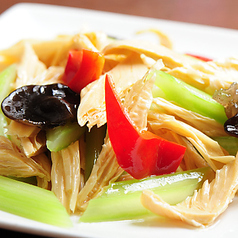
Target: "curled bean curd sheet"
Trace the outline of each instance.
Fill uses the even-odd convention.
[[[12,64],[16,64],[16,78],[10,86],[12,91],[25,85],[44,85],[62,82],[64,71],[67,61],[69,50],[77,50],[86,49],[102,53],[105,58],[105,65],[101,76],[97,79],[83,88],[80,94],[81,100],[77,110],[77,121],[80,127],[86,127],[89,133],[93,127],[101,128],[107,123],[105,107],[105,77],[108,73],[113,79],[118,94],[132,121],[140,131],[147,130],[165,139],[186,146],[186,152],[177,171],[185,171],[209,166],[212,170],[212,175],[210,179],[205,181],[201,187],[183,201],[175,205],[170,205],[152,191],[145,189],[141,196],[141,202],[144,207],[155,214],[182,221],[196,227],[205,227],[211,225],[220,214],[224,212],[235,196],[238,184],[238,157],[231,154],[217,142],[214,138],[229,136],[224,132],[223,125],[213,119],[184,108],[172,101],[167,100],[162,97],[153,97],[154,78],[148,76],[152,70],[160,70],[179,79],[203,91],[212,96],[217,89],[226,88],[238,80],[238,59],[230,58],[206,62],[194,57],[173,50],[171,42],[167,36],[156,30],[148,30],[160,38],[157,44],[140,40],[122,40],[114,39],[101,32],[81,32],[75,35],[62,35],[49,41],[29,40],[23,40],[7,49],[0,51],[0,72]],[[40,128],[12,120],[7,120],[6,135],[0,135],[0,175],[6,176],[23,177],[37,176],[37,186],[53,191],[64,206],[69,214],[83,214],[87,208],[89,201],[98,197],[103,193],[104,188],[113,182],[134,178],[125,173],[118,163],[109,138],[106,132],[97,160],[93,164],[89,177],[85,179],[85,171],[87,166],[86,151],[86,143],[84,134],[65,148],[57,152],[47,150],[45,131]]]

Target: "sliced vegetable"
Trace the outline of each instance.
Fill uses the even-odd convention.
[[[69,123],[63,126],[60,126],[50,129],[49,128],[46,132],[46,144],[48,149],[55,152],[59,151],[65,148],[80,138],[81,136],[85,131],[85,127],[80,127],[77,122],[73,123]]]
[[[213,99],[210,95],[172,76],[164,72],[157,70],[151,71],[150,78],[153,74],[155,77],[155,85],[153,89],[153,97],[161,97],[178,105],[184,108],[216,120],[218,122],[222,124],[228,119],[225,113],[224,107]]]
[[[90,200],[89,204],[85,212],[80,218],[80,222],[97,222],[118,220],[135,219],[144,218],[149,216],[153,216],[153,214],[143,207],[140,201],[140,197],[143,190],[151,190],[162,197],[167,202],[172,205],[174,205],[182,201],[193,194],[195,190],[200,188],[203,182],[208,176],[210,169],[208,168],[199,168],[199,169],[176,173],[168,175],[156,176],[140,180],[131,180],[112,183],[108,186],[100,197]]]
[[[11,179],[6,177],[0,176],[0,210],[34,220],[52,225],[63,227],[71,227],[72,223],[70,218],[63,206],[56,197],[53,192],[41,188],[33,185]]]
[[[187,55],[191,56],[206,62],[211,61],[213,60],[210,58],[198,55],[187,53]]]
[[[9,118],[13,120],[19,121],[27,124],[34,125],[41,127],[53,127],[66,124],[69,121],[76,121],[77,108],[79,104],[80,100],[80,96],[76,93],[71,90],[68,86],[58,83],[59,84],[41,85],[29,85],[18,88],[14,91],[7,97],[3,101],[1,105],[3,113]]]
[[[5,116],[0,109],[0,136],[6,136],[7,138],[7,131],[6,126],[8,125],[7,120]]]
[[[167,141],[148,131],[139,131],[130,119],[126,110],[122,105],[110,78],[107,74],[105,84],[105,96],[107,119],[107,125],[109,137],[118,162],[121,167],[135,178],[140,179],[152,175],[157,175],[175,172],[181,161],[185,152],[186,148],[183,146]]]
[[[74,91],[78,93],[86,86],[90,83],[98,79],[102,72],[104,65],[105,60],[103,55],[101,53],[92,51],[90,50],[82,49],[84,50],[76,51],[78,50],[73,50],[69,51],[68,61],[67,62],[64,75],[63,77],[63,81]]]
[[[5,97],[11,92],[12,84],[16,78],[16,73],[17,73],[15,64],[13,64],[0,73],[0,102],[2,102]],[[7,129],[6,130],[7,122],[5,115],[2,112],[2,110],[0,110],[0,135],[4,136],[8,136],[6,135]]]
[[[214,137],[213,139],[219,143],[219,145],[220,145],[231,155],[232,155],[236,156],[238,148],[238,138],[230,136],[225,136],[221,137]]]
[[[29,177],[19,177],[11,176],[7,176],[8,178],[23,182],[28,184],[37,185],[37,178],[35,176]]]
[[[85,180],[86,182],[91,173],[93,166],[95,163],[97,159],[102,148],[102,147],[106,133],[106,125],[105,125],[98,128],[95,126],[91,128],[90,132],[87,131],[86,134],[86,149],[85,158],[86,156],[85,163]]]

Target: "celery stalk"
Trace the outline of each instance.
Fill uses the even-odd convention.
[[[35,176],[31,177],[22,177],[8,176],[8,178],[19,181],[23,182],[28,184],[37,185],[37,180]]]
[[[56,197],[52,191],[49,191],[36,186],[15,180],[6,177],[0,176],[0,210],[34,220],[52,225],[63,227],[72,227],[72,222],[66,210]]]
[[[15,63],[4,70],[0,73],[0,102],[2,102],[5,97],[10,93],[12,88],[12,84],[16,78],[16,73],[17,73]],[[8,123],[7,124],[7,120],[1,109],[0,110],[0,135],[3,136],[7,136],[7,131],[6,127]]]
[[[103,145],[104,139],[106,132],[106,125],[105,125],[98,128],[95,126],[89,131],[86,132],[86,149],[85,158],[86,156],[85,163],[85,180],[86,182],[91,173],[93,166],[95,163],[98,157]]]
[[[232,155],[236,156],[238,149],[238,138],[230,136],[226,136],[222,137],[214,137],[213,139],[218,142],[220,146],[221,146],[231,155]]]
[[[200,188],[204,180],[208,176],[209,168],[202,168],[198,169],[166,175],[151,177],[140,180],[133,180],[116,182],[109,185],[100,197],[90,200],[89,204],[85,212],[80,218],[80,222],[97,222],[119,220],[123,220],[144,218],[152,215],[153,214],[141,205],[140,198],[142,191],[148,189],[153,191],[160,196],[167,202],[173,205],[182,201],[193,194],[195,190]]]
[[[79,139],[81,135],[85,132],[85,127],[80,127],[76,121],[75,123],[67,124],[63,126],[59,126],[52,129],[48,129],[46,133],[46,144],[48,149],[55,152],[59,151],[65,148],[71,144],[72,143]]]
[[[161,71],[155,70],[153,75],[155,76],[155,84],[152,91],[153,97],[161,97],[178,105],[184,108],[216,120],[218,122],[222,124],[228,119],[225,113],[224,107],[213,99],[212,100],[212,96],[184,82],[166,73]]]
[[[7,138],[7,128],[6,130],[7,124],[8,126],[7,120],[5,116],[0,109],[0,136],[6,136]]]

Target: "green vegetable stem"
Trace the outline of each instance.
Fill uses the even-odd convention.
[[[150,78],[153,74],[155,77],[155,84],[152,91],[154,97],[161,97],[186,109],[200,114],[207,117],[214,119],[218,122],[222,124],[228,119],[225,113],[224,107],[213,99],[212,100],[212,96],[184,82],[162,71],[154,70],[149,75]]]
[[[46,144],[48,149],[55,152],[59,151],[65,148],[71,144],[72,143],[79,139],[81,135],[85,132],[85,127],[80,127],[77,122],[73,123],[69,123],[63,126],[59,126],[52,129],[48,129],[46,133]]]
[[[97,159],[102,148],[103,142],[104,144],[104,140],[106,133],[106,125],[104,125],[100,127],[99,128],[95,126],[91,128],[91,130],[86,132],[86,151],[85,158],[86,156],[85,163],[85,180],[86,182],[91,173],[93,166],[95,163]]]
[[[8,96],[8,95],[11,91],[12,87],[12,83],[15,81],[17,73],[16,67],[15,63],[4,70],[0,73],[0,102],[2,102],[4,98]],[[1,109],[0,110],[0,135],[3,136],[7,136],[6,131],[7,133],[6,127],[8,123],[7,124],[7,120]]]
[[[63,227],[72,227],[72,222],[64,207],[56,197],[53,192],[41,188],[33,185],[22,182],[6,177],[0,176],[0,210],[16,215],[26,218],[45,223],[52,225]]]
[[[141,194],[143,190],[151,190],[162,197],[164,200],[172,205],[176,204],[184,200],[188,196],[192,196],[195,190],[200,188],[204,180],[208,176],[210,169],[208,168],[200,168],[198,169],[166,175],[150,177],[140,180],[131,180],[112,183],[107,187],[101,196],[91,200],[86,210],[80,219],[80,222],[97,222],[108,221],[123,220],[144,218],[152,215],[153,214],[141,205],[140,198]]]
[[[219,143],[221,147],[222,146],[230,155],[232,155],[236,156],[237,152],[238,144],[238,138],[230,136],[223,136],[221,137],[214,137],[213,139]]]

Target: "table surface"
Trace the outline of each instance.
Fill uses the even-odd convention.
[[[121,1],[115,0],[50,0],[28,1],[26,0],[25,2],[50,4],[75,7],[120,13],[133,15],[150,17],[154,18],[178,21],[201,24],[236,29],[238,29],[238,16],[237,12],[238,8],[238,0],[119,0]],[[15,0],[1,0],[0,7],[0,14],[8,8],[17,3],[22,2]]]
[[[97,10],[113,12],[141,16],[177,21],[200,24],[234,29],[238,29],[238,16],[237,12],[238,8],[238,0],[119,0],[121,1],[115,0],[52,0],[30,1],[26,1],[23,2],[50,4]],[[13,5],[22,1],[10,0],[1,0],[0,7],[0,14]],[[19,237],[20,233],[4,230],[0,230],[0,232],[6,236]],[[32,237],[32,236],[25,234],[24,237]]]

